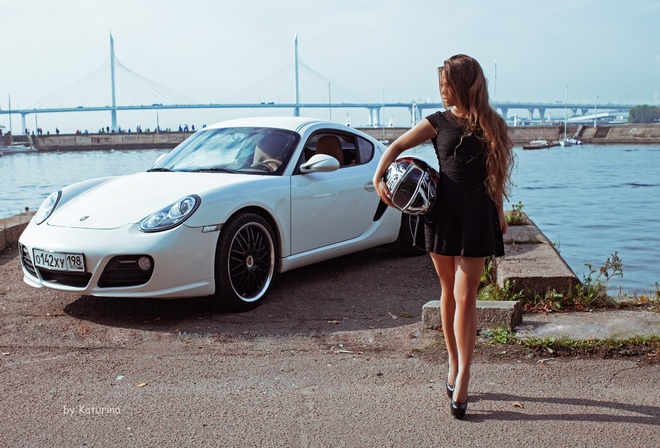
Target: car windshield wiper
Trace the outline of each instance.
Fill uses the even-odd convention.
[[[189,170],[192,172],[215,172],[234,173],[240,173],[240,171],[232,169],[226,168],[216,167],[214,168],[207,168],[195,170]]]
[[[167,168],[153,168],[146,171],[149,172],[170,172],[173,171]]]

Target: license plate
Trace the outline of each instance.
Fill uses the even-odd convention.
[[[58,271],[81,272],[85,272],[84,254],[80,254],[49,252],[34,249],[34,264],[38,267]]]

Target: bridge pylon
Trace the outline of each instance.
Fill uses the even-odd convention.
[[[111,81],[111,103],[112,107],[111,112],[111,127],[112,131],[117,131],[117,118],[116,101],[115,78],[115,65],[114,42],[113,38],[111,33],[110,36],[110,59]]]
[[[299,117],[300,115],[299,87],[299,79],[298,56],[298,37],[296,32],[294,39],[294,56],[295,88],[295,99],[294,116]]]

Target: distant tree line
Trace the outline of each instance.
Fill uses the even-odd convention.
[[[629,113],[628,123],[651,123],[660,122],[660,107],[653,106],[647,105],[640,105],[632,108]]]

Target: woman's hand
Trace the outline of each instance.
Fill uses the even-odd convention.
[[[502,232],[502,236],[506,234],[508,229],[508,223],[505,216],[503,207],[502,203],[499,207],[498,211],[498,215],[500,226]]]
[[[504,219],[500,219],[500,225],[502,233],[502,235],[505,235],[507,233],[508,227],[508,223],[505,218]]]
[[[385,181],[381,179],[377,179],[379,180],[374,181],[374,186],[377,193],[381,200],[390,207],[394,207],[394,206],[391,200],[391,195]]]

